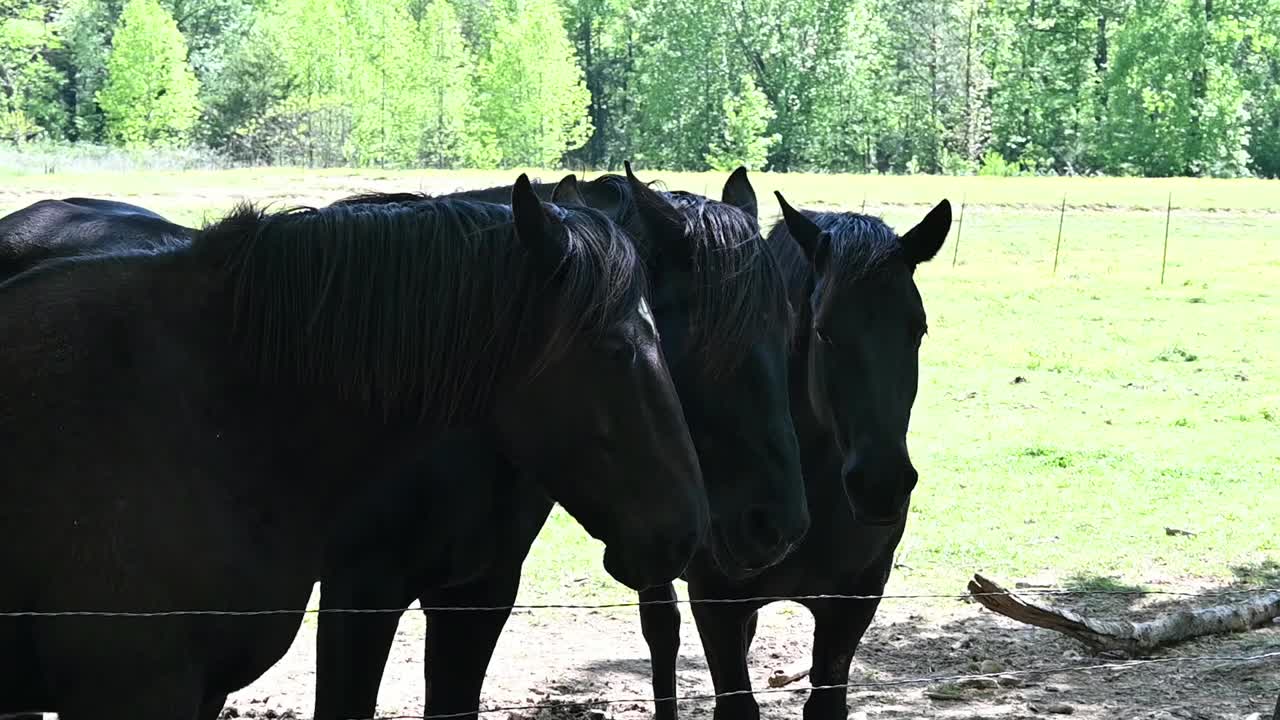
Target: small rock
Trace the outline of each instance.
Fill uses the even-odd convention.
[[[964,689],[957,684],[947,683],[929,689],[925,691],[925,696],[933,700],[950,701],[960,701],[966,699]]]
[[[1013,379],[1012,384],[1023,384],[1028,382],[1027,378],[1019,375]]]
[[[1024,683],[1021,677],[1015,676],[1004,676],[997,678],[997,682],[1000,687],[1009,688],[1016,688],[1021,687]]]
[[[951,650],[960,650],[970,648],[972,645],[972,640],[969,638],[964,638],[957,641],[951,645]]]
[[[1074,714],[1074,707],[1063,703],[1034,704],[1034,703],[1029,706],[1032,711],[1053,714]]]
[[[242,713],[243,717],[248,718],[258,718],[258,711],[252,708],[249,708]]]
[[[263,713],[262,717],[266,718],[266,720],[278,720],[279,716],[276,710],[269,708]]]
[[[587,711],[586,716],[589,720],[606,720],[607,716],[605,712],[598,709],[592,709]]]
[[[291,710],[284,710],[279,716],[279,720],[297,720],[297,716],[295,712]]]
[[[1043,688],[1046,692],[1057,693],[1061,693],[1066,691],[1062,686],[1056,685],[1047,685]]]
[[[997,681],[992,678],[969,678],[958,682],[961,687],[972,689],[987,690],[996,689],[998,685]]]
[[[1006,669],[1003,664],[994,660],[983,660],[979,666],[979,670],[983,673],[990,674],[1002,672]]]
[[[237,718],[241,715],[236,707],[232,706],[233,707],[227,707],[222,710],[219,716],[220,720],[231,720]]]

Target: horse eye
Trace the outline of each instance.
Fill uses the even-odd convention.
[[[637,363],[639,355],[639,348],[637,344],[629,342],[622,342],[615,350],[616,357],[622,362],[633,366]]]

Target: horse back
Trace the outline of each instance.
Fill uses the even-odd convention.
[[[12,276],[48,259],[127,249],[152,250],[183,246],[190,241],[192,230],[175,224],[144,208],[120,202],[80,198],[71,198],[66,200],[42,200],[0,219],[0,280]]]

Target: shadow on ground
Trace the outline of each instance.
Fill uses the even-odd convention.
[[[1051,631],[1023,625],[989,612],[972,602],[928,615],[952,617],[940,622],[909,615],[904,607],[885,604],[857,654],[851,684],[849,710],[865,712],[867,718],[947,717],[972,719],[1052,717],[1048,710],[1070,708],[1072,717],[1133,720],[1269,720],[1280,695],[1280,658],[1259,661],[1187,659],[1192,658],[1242,658],[1280,651],[1280,623],[1248,632],[1194,639],[1152,654],[1153,662],[1121,667],[1114,660],[1092,656],[1083,644]],[[1063,581],[1063,589],[1106,592],[1048,598],[1055,604],[1102,618],[1145,618],[1172,611],[1231,602],[1233,596],[1197,597],[1136,594],[1145,588],[1120,583],[1111,577],[1079,575]],[[771,668],[805,666],[810,646],[808,633],[789,633],[784,623],[782,633],[761,631],[751,655],[752,675],[758,692]],[[1201,591],[1204,596],[1280,587],[1280,563],[1271,561],[1232,568],[1233,580]],[[626,675],[647,689],[649,680],[649,658],[624,658],[585,663],[575,670],[573,681],[587,685],[602,675]],[[1021,674],[1006,686],[975,682],[970,688],[944,682],[896,684],[906,680],[972,674],[993,668],[1016,671],[1047,671]],[[798,692],[757,697],[767,716],[799,717],[807,686],[804,680],[791,687]],[[682,656],[678,671],[682,696],[710,692],[703,658]],[[701,718],[710,713],[710,702],[682,703],[684,716]],[[681,633],[696,633],[687,615]],[[889,683],[880,687],[861,687],[865,683]]]

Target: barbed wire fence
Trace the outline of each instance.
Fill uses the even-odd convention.
[[[276,615],[395,614],[410,612],[534,612],[558,610],[584,610],[635,609],[650,605],[675,605],[795,602],[815,600],[879,601],[936,600],[973,600],[980,597],[1017,595],[1047,597],[1127,596],[1131,597],[1158,596],[1198,601],[1227,598],[1236,598],[1280,592],[1280,587],[1261,586],[1211,591],[1194,591],[1151,589],[1095,589],[1021,588],[999,592],[963,593],[889,593],[874,595],[830,594],[728,598],[682,598],[646,601],[598,603],[534,603],[488,606],[425,606],[402,608],[306,608],[302,609],[117,611],[113,610],[0,611],[0,618],[168,618],[188,616],[229,616],[256,617]],[[479,708],[479,715],[598,709],[621,705],[648,705],[655,702],[709,702],[740,695],[773,696],[819,691],[854,690],[870,691],[945,683],[1006,682],[1011,678],[1030,678],[1066,674],[1119,673],[1161,666],[1202,664],[1220,667],[1280,662],[1280,646],[1276,650],[1244,655],[1179,655],[1056,665],[992,672],[940,674],[875,681],[862,681],[833,685],[802,685],[659,698],[636,696],[492,706]],[[450,720],[470,716],[470,712],[426,715],[381,715],[361,720]]]
[[[307,614],[386,614],[412,611],[431,612],[487,612],[498,611],[523,612],[558,610],[599,610],[636,608],[652,605],[730,604],[816,601],[821,600],[912,600],[935,599],[967,600],[981,597],[1019,595],[1047,597],[1100,596],[1163,596],[1193,599],[1211,599],[1280,592],[1280,587],[1260,586],[1207,592],[1132,588],[1110,589],[1020,588],[1003,592],[844,594],[774,595],[733,598],[689,598],[601,603],[540,603],[480,606],[430,606],[387,608],[331,608],[232,610],[201,609],[150,611],[80,610],[38,611],[0,611],[0,618],[45,618],[68,617],[140,618],[192,616],[261,616]]]

